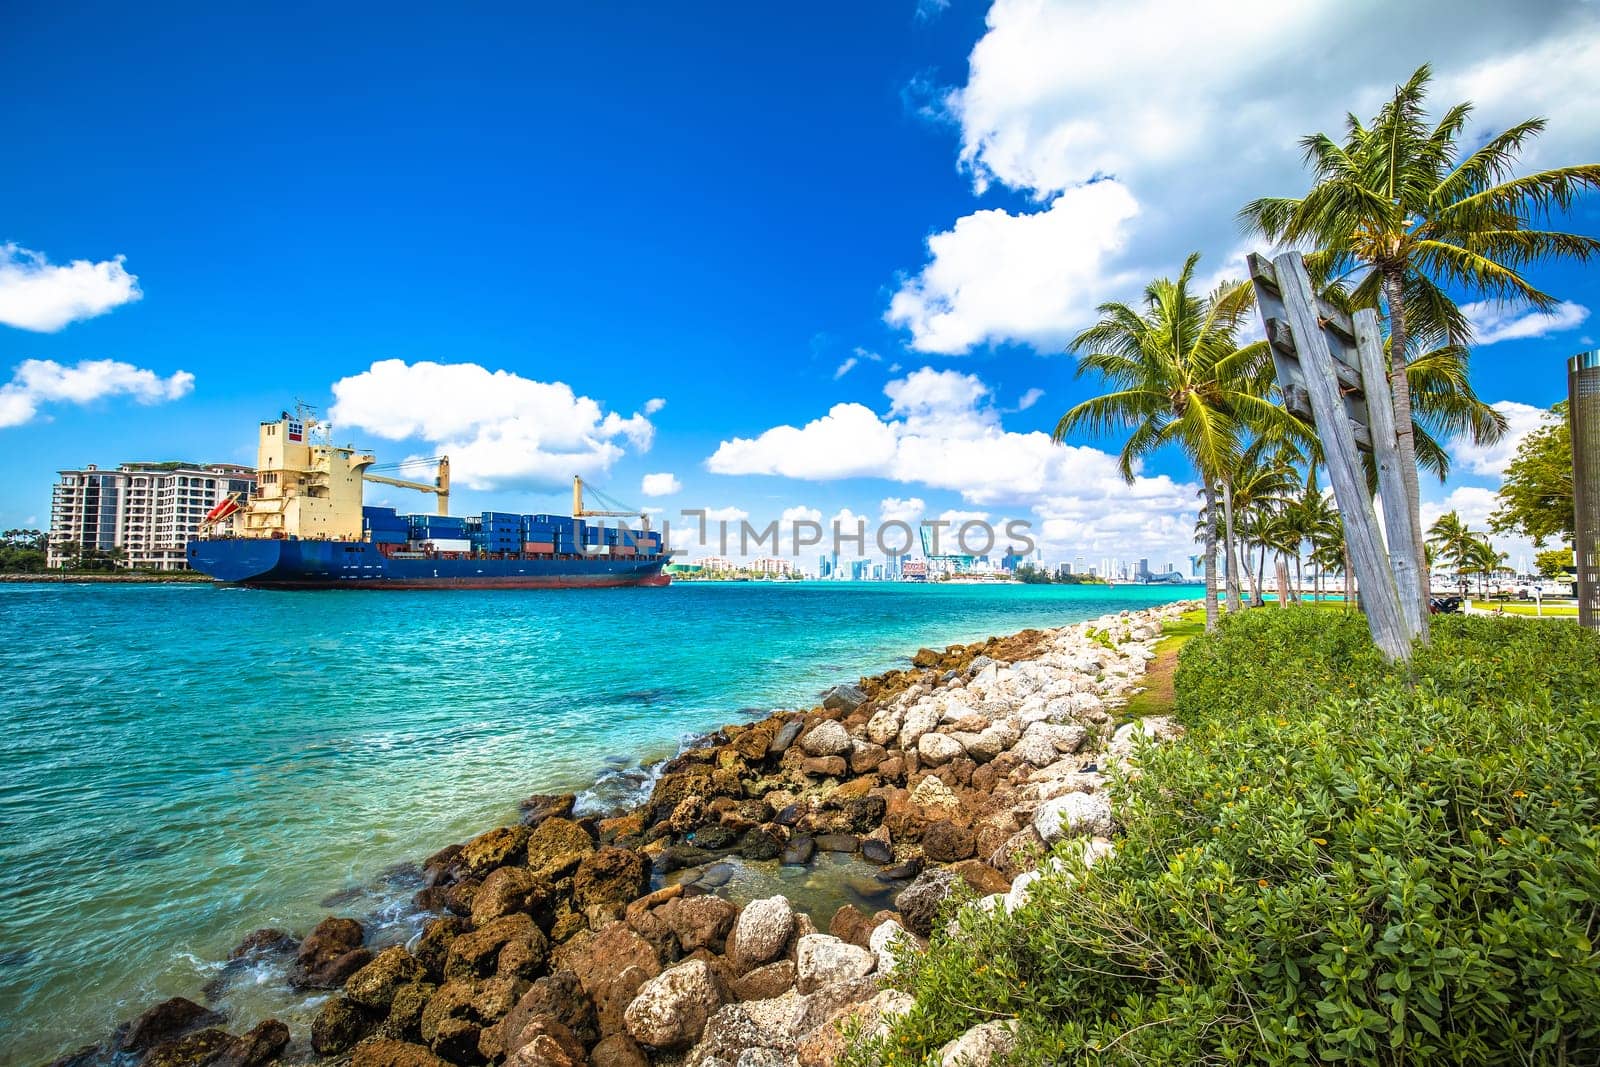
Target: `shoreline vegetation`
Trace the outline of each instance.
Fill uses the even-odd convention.
[[[522,821],[443,849],[424,860],[413,905],[434,916],[408,944],[374,945],[359,919],[331,914],[306,934],[260,929],[242,939],[206,996],[223,1001],[229,981],[260,981],[264,973],[323,1002],[297,1031],[272,1018],[236,1034],[213,1008],[179,997],[155,1005],[99,1042],[54,1061],[59,1067],[138,1062],[150,1067],[268,1064],[281,1057],[413,1067],[484,1064],[834,1063],[854,1039],[859,1014],[904,1009],[905,998],[879,986],[898,958],[931,936],[943,908],[975,894],[1002,894],[1060,838],[1062,812],[1096,835],[1090,849],[1110,849],[1104,751],[1126,756],[1140,727],[1118,721],[1168,623],[1181,623],[1183,602],[917,653],[910,666],[828,690],[818,707],[722,727],[663,764],[647,802],[607,817],[574,814],[575,794],[528,797]],[[839,859],[864,872],[887,906],[871,914],[852,905],[814,916],[781,895],[737,905],[716,895],[736,866],[808,865],[823,879]],[[1165,720],[1151,719],[1143,730],[1168,737]]]

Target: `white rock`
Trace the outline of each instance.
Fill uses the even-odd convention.
[[[1056,752],[1069,753],[1078,751],[1082,746],[1088,732],[1086,728],[1076,723],[1064,726],[1045,722],[1036,722],[1027,727],[1023,734],[1024,738],[1033,735],[1045,739]]]
[[[1009,913],[1014,912],[1026,902],[1029,887],[1042,876],[1036,871],[1029,871],[1019,874],[1013,881],[1010,889],[1005,895],[1004,902],[1005,910]]]
[[[824,985],[864,977],[872,972],[877,962],[876,954],[827,934],[814,934],[800,938],[796,957],[797,987],[802,994],[809,994]]]
[[[953,811],[960,807],[958,797],[938,778],[929,774],[911,792],[909,798],[912,803],[922,807]]]
[[[900,709],[892,707],[885,707],[876,712],[868,722],[865,728],[866,737],[871,742],[885,747],[898,736],[901,725],[902,713]]]
[[[878,972],[883,975],[893,974],[902,961],[922,949],[919,940],[896,921],[887,920],[875,927],[869,936],[869,947],[876,957]]]
[[[1016,1045],[1015,1022],[1010,1020],[985,1023],[973,1028],[944,1046],[938,1054],[940,1067],[987,1067],[1009,1055]]]
[[[1020,759],[1036,767],[1043,767],[1058,760],[1058,754],[1054,745],[1050,740],[1036,733],[1026,734],[1011,748],[1011,752]]]
[[[742,910],[737,921],[734,934],[736,956],[744,964],[753,967],[770,961],[782,951],[794,930],[794,914],[792,906],[784,896],[753,900]]]
[[[849,751],[851,747],[851,740],[848,733],[840,723],[830,720],[825,720],[814,727],[799,739],[801,747],[808,755],[819,757],[841,755]]]
[[[1089,834],[1106,836],[1112,830],[1112,815],[1109,801],[1105,794],[1088,794],[1073,792],[1044,802],[1036,811],[1033,824],[1036,832],[1047,845],[1053,845],[1062,839]]]
[[[641,1044],[661,1049],[686,1047],[698,1041],[709,1017],[722,1003],[713,974],[702,960],[690,960],[665,971],[644,984],[624,1011],[624,1021],[631,1036]]]
[[[930,732],[923,735],[918,742],[917,749],[920,758],[927,764],[936,765],[946,763],[963,755],[965,750],[960,742],[950,735],[934,732]]]
[[[919,703],[907,711],[898,736],[900,747],[906,750],[914,748],[922,736],[937,725],[941,716],[941,707],[931,700]]]

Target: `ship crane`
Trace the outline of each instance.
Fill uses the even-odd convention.
[[[574,518],[598,517],[639,518],[643,532],[649,532],[649,515],[642,510],[624,508],[621,503],[583,482],[580,476],[573,477],[573,507],[572,514]],[[585,508],[583,495],[586,488],[603,503],[611,504],[614,510],[602,510]]]
[[[437,457],[437,473],[435,481],[431,484],[424,482],[401,479],[391,476],[371,473],[371,469],[363,471],[362,480],[427,493],[434,493],[437,497],[437,514],[441,516],[449,516],[450,472],[449,458],[445,456]],[[415,461],[407,463],[396,464],[375,468],[379,470],[398,470],[415,465]]]

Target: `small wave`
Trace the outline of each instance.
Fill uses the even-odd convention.
[[[592,785],[578,794],[573,813],[581,815],[613,816],[644,803],[652,793],[665,765],[685,751],[712,744],[711,738],[703,734],[683,734],[673,755],[653,762],[642,762],[626,766],[611,765],[599,774]]]

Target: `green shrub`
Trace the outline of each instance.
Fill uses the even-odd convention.
[[[1438,619],[1435,643],[1409,672],[1389,668],[1370,650],[1361,621],[1307,610],[1251,611],[1185,646],[1177,677],[1179,708],[1191,730],[1183,742],[1144,749],[1140,777],[1114,783],[1125,828],[1114,858],[1039,880],[1024,907],[1010,916],[963,912],[959,934],[939,940],[898,979],[918,1003],[885,1042],[856,1050],[856,1062],[918,1063],[966,1028],[996,1016],[1021,1022],[1019,1063],[1600,1063],[1600,840],[1596,798],[1600,729],[1600,640],[1576,627],[1487,619]]]

